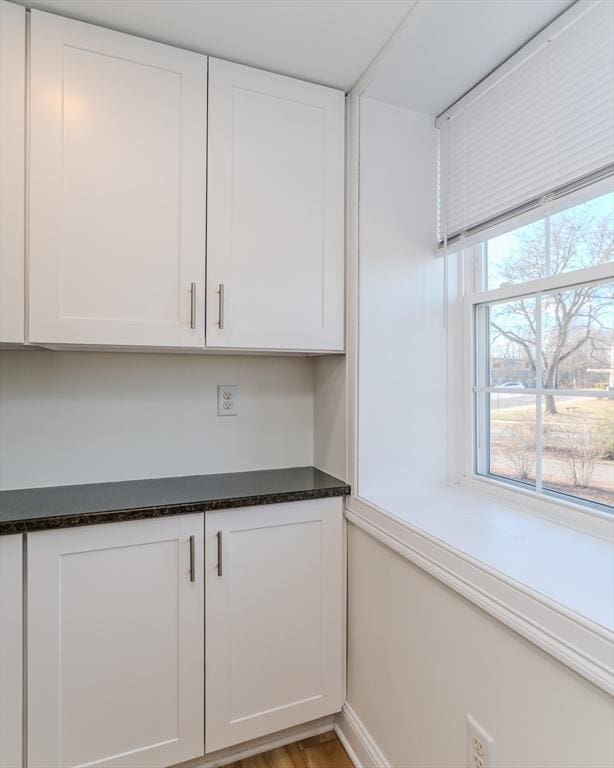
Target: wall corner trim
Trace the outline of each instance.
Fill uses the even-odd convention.
[[[346,701],[336,719],[334,729],[355,768],[393,768],[387,760],[350,704]]]

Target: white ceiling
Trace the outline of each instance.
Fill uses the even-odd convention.
[[[394,32],[413,5],[415,0],[16,0],[24,5],[45,10],[204,53],[347,90],[351,88]]]
[[[376,76],[365,92],[365,96],[435,116],[439,114],[481,80],[557,16],[572,4],[573,0],[422,0],[413,8],[395,44],[377,71]]]
[[[440,114],[571,4],[573,0],[376,0],[14,0],[25,5],[49,11],[208,54],[347,90],[358,80],[397,29],[402,26],[393,46],[386,50],[365,95],[430,115]]]

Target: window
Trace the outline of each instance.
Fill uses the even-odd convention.
[[[614,270],[614,192],[607,192],[487,240],[465,252],[473,262],[474,292],[471,296],[473,356],[474,469],[476,474],[610,511],[614,509]]]
[[[499,67],[439,116],[439,247],[445,256],[444,291],[448,298],[471,282],[467,311],[460,325],[467,333],[464,363],[471,376],[471,397],[463,398],[463,408],[450,407],[449,442],[455,445],[458,433],[471,435],[471,451],[464,458],[463,475],[477,475],[614,513],[613,246],[614,212],[614,82],[611,76],[614,65],[614,3],[604,0],[574,4]],[[449,324],[449,363],[459,364],[458,323]],[[447,458],[451,477],[459,474],[458,451]],[[459,403],[462,397],[451,385],[451,403]],[[462,253],[471,260],[461,277]],[[446,258],[453,248],[458,258]]]

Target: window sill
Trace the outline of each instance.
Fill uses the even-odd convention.
[[[350,521],[425,570],[609,693],[614,696],[614,539],[599,537],[520,510],[471,486],[438,487],[430,491],[407,489],[382,493],[368,501],[353,496],[348,501],[346,515]]]

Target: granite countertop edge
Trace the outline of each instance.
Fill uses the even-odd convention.
[[[0,520],[0,536],[5,535],[118,522],[124,522],[252,506],[256,506],[316,499],[340,497],[350,494],[350,486],[342,481],[338,481],[338,485],[292,490],[284,490],[206,499],[156,505],[147,505],[116,509],[77,512],[49,515],[38,513],[16,519]]]

